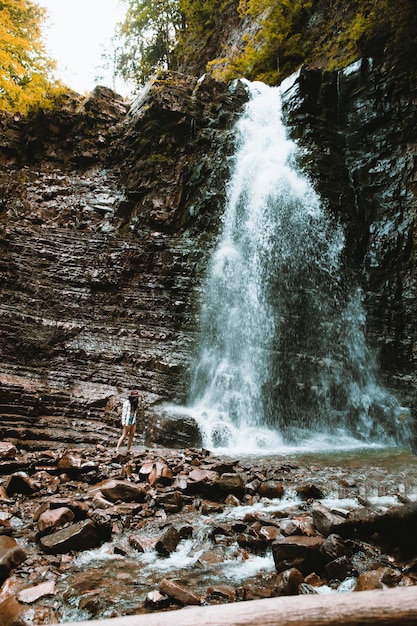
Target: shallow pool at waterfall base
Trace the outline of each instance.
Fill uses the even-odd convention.
[[[234,589],[237,594],[241,589],[266,590],[273,587],[276,574],[271,548],[259,554],[247,550],[236,542],[236,538],[228,537],[227,528],[244,525],[247,518],[280,519],[290,517],[295,510],[300,513],[305,505],[297,495],[297,488],[307,480],[324,487],[325,493],[320,502],[329,509],[341,511],[361,508],[360,500],[365,500],[380,511],[398,503],[397,494],[402,494],[411,501],[417,501],[417,457],[404,450],[363,450],[341,451],[336,453],[276,455],[260,457],[238,457],[242,467],[258,468],[260,472],[268,468],[280,468],[285,478],[285,491],[282,498],[263,498],[251,505],[224,505],[206,515],[190,504],[177,513],[169,515],[169,523],[179,528],[192,526],[192,535],[181,540],[175,550],[168,556],[161,556],[154,547],[167,523],[164,511],[149,519],[143,528],[126,525],[115,541],[107,543],[96,549],[81,552],[65,566],[57,583],[55,598],[45,599],[46,603],[55,603],[60,597],[60,618],[62,622],[78,621],[91,619],[93,605],[97,617],[104,618],[148,612],[146,600],[148,593],[156,590],[164,578],[180,580],[187,584],[194,593],[205,596],[210,588],[224,586]],[[320,589],[321,593],[339,593],[351,590],[352,581],[348,579],[336,590],[325,585]],[[131,535],[140,535],[145,551],[140,552],[128,547]]]

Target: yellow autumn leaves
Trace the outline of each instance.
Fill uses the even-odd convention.
[[[26,112],[29,108],[42,102],[57,86],[51,76],[54,67],[54,63],[46,54],[42,40],[42,25],[45,18],[45,10],[30,0],[0,0],[0,109],[14,111]]]

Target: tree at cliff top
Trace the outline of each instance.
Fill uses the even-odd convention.
[[[126,44],[119,61],[119,71],[125,78],[132,79],[140,86],[159,68],[210,72],[219,80],[229,80],[240,77],[276,84],[304,63],[330,70],[341,68],[362,56],[372,56],[378,60],[384,58],[406,77],[408,73],[410,83],[417,67],[417,0],[343,0],[125,0],[129,8],[120,32]],[[221,31],[227,33],[232,21],[235,31],[244,31],[240,46],[235,36],[230,38],[231,43],[227,45]]]
[[[210,44],[224,25],[227,12],[237,6],[237,0],[124,0],[127,6],[125,21],[119,27],[118,34],[122,41],[123,50],[118,60],[118,73],[126,79],[131,80],[140,86],[159,69],[176,69],[180,58],[183,67],[201,67],[205,72],[205,63],[210,58]]]
[[[143,84],[147,79],[159,69],[172,69],[175,63],[174,52],[178,32],[182,27],[183,19],[179,9],[179,0],[124,0],[128,6],[124,22],[119,27],[119,35],[123,41],[124,47],[118,61],[118,71],[125,79],[130,80],[139,85]]]
[[[47,57],[42,43],[41,30],[46,11],[30,0],[0,0],[0,108],[5,110],[26,112],[30,107],[38,104],[43,101],[52,86],[50,76],[54,66],[53,62]]]

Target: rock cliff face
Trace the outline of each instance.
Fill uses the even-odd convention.
[[[233,124],[247,96],[242,86],[221,84],[210,79],[169,74],[148,85],[131,107],[109,89],[97,88],[88,99],[70,97],[61,110],[40,112],[28,119],[2,114],[0,152],[0,247],[1,296],[0,437],[28,437],[38,421],[53,417],[95,419],[116,423],[123,394],[133,386],[143,390],[149,405],[165,400],[184,402],[198,311],[199,285],[211,243],[218,229],[224,199],[229,157],[233,150]],[[394,78],[384,67],[374,67],[369,59],[341,72],[331,74],[303,67],[295,84],[286,97],[285,112],[291,134],[306,148],[303,160],[325,201],[347,226],[346,266],[364,286],[371,341],[379,348],[384,380],[403,404],[417,410],[415,389],[415,263],[416,115],[413,94],[398,91]]]
[[[416,213],[416,144],[417,136],[415,90],[405,87],[406,81],[394,71],[369,59],[363,59],[339,72],[328,73],[308,68],[302,69],[297,80],[286,96],[286,118],[291,133],[306,150],[302,160],[329,208],[346,226],[346,265],[363,287],[367,316],[368,338],[378,352],[384,383],[395,392],[403,404],[412,408],[414,415],[417,409],[416,380],[416,281],[415,277],[416,257],[415,217]]]
[[[185,396],[195,321],[195,287],[221,211],[227,157],[233,148],[230,128],[246,95],[242,87],[233,88],[210,80],[171,75],[149,85],[131,108],[109,89],[97,88],[86,101],[70,97],[61,111],[39,112],[29,119],[2,114],[0,197],[1,201],[0,228],[2,297],[1,302],[1,415],[0,436],[31,437],[30,426],[48,415],[111,420],[119,414],[121,395],[130,387],[142,388],[149,404],[165,398],[181,401]]]

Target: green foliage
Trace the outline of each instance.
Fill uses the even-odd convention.
[[[26,112],[29,108],[42,102],[52,87],[52,81],[50,77],[54,64],[46,55],[41,38],[41,28],[46,12],[40,7],[30,0],[0,0],[0,108],[5,110]]]
[[[242,19],[249,20],[248,32],[243,38],[240,50],[211,61],[208,67],[218,79],[228,80],[241,76],[274,84],[305,62],[327,69],[334,69],[345,66],[361,56],[381,57],[385,55],[409,70],[417,65],[417,3],[412,0],[316,0],[240,0],[239,9]],[[410,74],[415,77],[415,71]]]
[[[178,31],[182,27],[183,19],[179,10],[179,0],[124,0],[127,5],[127,11],[124,22],[120,25],[119,34],[123,42],[123,51],[118,60],[118,71],[125,79],[130,80],[139,85],[143,84],[147,79],[159,69],[173,69],[175,65],[174,50]]]
[[[269,83],[275,83],[281,75],[287,73],[302,62],[307,52],[307,43],[303,31],[312,7],[312,0],[240,0],[239,5],[240,16],[248,18],[257,26],[243,37],[242,50],[231,58],[213,61],[208,65],[216,77],[222,79],[230,79],[240,76],[244,76],[250,79],[262,80]]]
[[[216,33],[216,29],[222,16],[227,10],[231,3],[231,0],[180,0],[179,4],[181,13],[183,17],[183,28],[179,34],[179,38],[177,48],[177,55],[178,59],[186,64],[187,59],[192,59],[197,55],[204,57],[210,45],[210,41]],[[225,26],[225,22],[221,22],[221,26]]]
[[[411,70],[409,80],[416,78],[413,67],[417,66],[417,0],[317,0],[124,0],[128,6],[128,12],[121,30],[126,46],[118,62],[122,76],[134,80],[140,85],[160,68],[202,70],[208,60],[206,68],[216,79],[225,80],[243,77],[275,84],[305,62],[329,70],[345,66],[361,56],[386,57],[404,68],[404,81],[408,65]],[[234,25],[246,31],[239,44],[234,38],[228,49],[224,42],[224,28],[229,25],[228,20],[232,20]],[[214,59],[220,50],[222,56]]]

